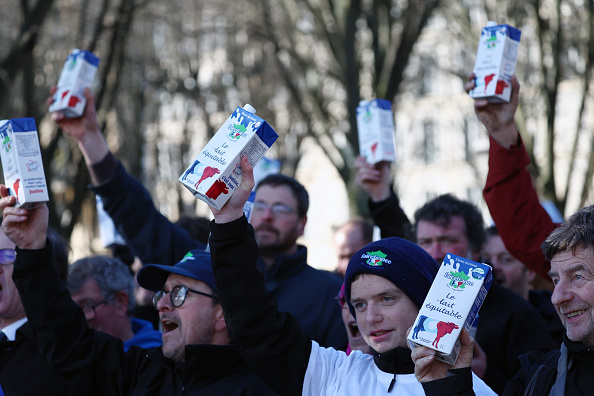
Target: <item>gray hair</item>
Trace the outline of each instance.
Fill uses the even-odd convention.
[[[70,292],[74,293],[78,291],[87,280],[94,279],[101,292],[103,299],[113,299],[121,291],[126,292],[128,296],[128,309],[127,313],[130,317],[135,307],[134,284],[134,278],[128,267],[119,259],[101,255],[91,256],[80,259],[71,264],[68,273],[67,286]]]
[[[594,204],[579,210],[569,217],[563,225],[555,229],[544,242],[541,247],[546,259],[550,261],[555,254],[564,251],[570,251],[574,254],[578,248],[587,248],[594,249]]]

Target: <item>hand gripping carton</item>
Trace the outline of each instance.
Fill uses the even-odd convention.
[[[241,183],[242,172],[240,162],[242,156],[247,155],[251,164],[255,165],[264,155],[278,137],[272,127],[261,118],[255,115],[255,109],[247,104],[244,108],[238,107],[226,121],[198,155],[194,161],[180,177],[179,181],[194,195],[216,209],[221,209]]]
[[[79,117],[83,114],[86,104],[86,99],[84,95],[84,90],[92,85],[100,59],[90,52],[85,50],[74,49],[68,57],[63,68],[58,82],[57,89],[53,97],[54,100],[49,108],[50,112],[62,111],[66,117],[71,118]]]
[[[395,153],[393,136],[394,132],[394,120],[390,101],[382,99],[375,99],[370,101],[361,101],[357,109],[357,123],[360,154],[365,157],[368,163],[373,164],[383,161],[391,162],[395,161]]]
[[[425,346],[437,351],[435,358],[453,365],[457,359],[461,346],[459,336],[463,327],[470,332],[482,304],[493,281],[491,267],[486,264],[480,263],[452,254],[447,254],[438,272],[416,319],[412,330],[407,337],[408,343],[412,349],[418,346]]]
[[[0,121],[0,139],[2,139],[2,145],[0,149],[0,155],[5,182],[10,194],[18,198],[15,206],[29,209],[41,202],[47,202],[49,199],[36,126],[34,118],[19,118]]]
[[[509,102],[511,95],[511,78],[515,71],[521,34],[520,30],[508,25],[496,25],[496,23],[491,21],[482,30],[478,46],[476,60],[474,68],[475,80],[476,87],[470,91],[470,96],[474,98],[481,98],[486,99],[490,102],[497,103]]]

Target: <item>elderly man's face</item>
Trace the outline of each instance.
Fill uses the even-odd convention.
[[[215,332],[215,324],[220,304],[214,303],[212,298],[194,293],[189,291],[184,302],[180,307],[172,307],[169,293],[162,298],[157,305],[160,320],[163,330],[163,354],[167,357],[179,362],[185,362],[185,346],[193,344],[212,344]],[[211,295],[213,291],[206,283],[176,274],[170,274],[162,290],[171,291],[175,286],[182,285],[194,290],[200,291]]]
[[[563,324],[566,329],[568,338],[573,341],[580,342],[591,348],[594,346],[594,251],[590,248],[579,248],[573,253],[569,251],[563,251],[555,254],[551,261],[551,270],[549,274],[554,284],[554,290],[551,299]]]

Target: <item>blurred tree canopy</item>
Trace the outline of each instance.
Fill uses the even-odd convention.
[[[594,161],[590,153],[588,165],[576,184],[565,183],[565,192],[556,183],[559,173],[555,172],[558,95],[559,84],[569,79],[580,79],[582,104],[576,115],[574,155],[583,139],[592,145],[591,128],[584,120],[590,100],[591,61],[594,54],[592,23],[592,0],[533,0],[522,3],[509,1],[441,0],[242,0],[157,2],[152,0],[5,0],[4,21],[0,28],[0,118],[35,117],[39,128],[46,174],[50,188],[50,223],[68,239],[77,223],[91,225],[94,220],[94,197],[87,189],[89,178],[77,146],[48,120],[46,101],[51,86],[56,84],[65,59],[73,48],[89,49],[101,58],[95,91],[101,126],[112,150],[132,174],[141,180],[159,203],[160,209],[173,218],[196,211],[195,204],[183,201],[178,176],[234,108],[250,102],[281,136],[271,154],[282,161],[285,174],[294,174],[307,141],[319,145],[355,198],[353,163],[358,151],[356,107],[361,99],[384,98],[393,102],[396,110],[403,88],[414,93],[421,85],[425,70],[441,70],[459,78],[460,84],[473,66],[479,29],[489,20],[509,23],[524,30],[518,69],[522,71],[522,105],[517,120],[528,147],[532,150],[534,137],[546,129],[546,159],[540,177],[543,193],[564,209],[571,186],[582,185],[582,204],[590,195]],[[432,49],[419,50],[416,45],[434,18],[444,20],[452,56],[460,60],[445,67]],[[568,166],[567,179],[576,177],[575,167]]]

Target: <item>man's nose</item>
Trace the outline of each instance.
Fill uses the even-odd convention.
[[[445,256],[445,251],[444,253],[443,248],[440,242],[436,241],[431,243],[427,249],[427,251],[436,261],[441,262]]]
[[[570,288],[567,282],[559,280],[555,286],[552,294],[551,299],[552,304],[556,306],[560,306],[570,301],[573,297],[573,293]]]

